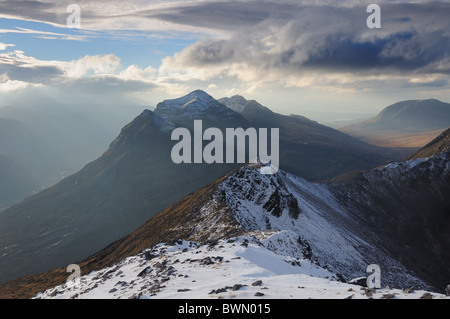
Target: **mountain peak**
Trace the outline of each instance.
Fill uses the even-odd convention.
[[[156,110],[160,111],[163,110],[181,111],[182,110],[194,109],[198,111],[203,111],[209,108],[212,103],[217,101],[207,93],[201,90],[196,90],[180,98],[164,100],[163,102],[158,104]]]
[[[158,134],[162,133],[166,133],[174,129],[173,123],[162,117],[151,110],[145,109],[141,114],[137,116],[134,120],[124,127],[118,137],[110,144],[110,148],[107,153],[110,153],[112,149],[119,146],[122,147],[127,147],[127,144],[131,143],[132,144],[139,140],[146,140],[144,139],[152,140]]]
[[[377,117],[378,121],[401,122],[407,121],[410,122],[415,122],[419,125],[429,117],[435,122],[440,122],[441,119],[444,119],[445,123],[448,124],[447,120],[448,120],[450,112],[450,104],[442,102],[436,99],[427,99],[425,100],[411,100],[399,102],[389,106],[382,110]],[[445,128],[448,125],[444,125]]]
[[[164,103],[169,104],[173,104],[177,105],[182,104],[182,105],[193,102],[194,101],[202,101],[206,102],[215,101],[215,99],[210,95],[204,91],[200,90],[195,90],[190,93],[182,97],[174,99],[169,99],[164,101]]]
[[[229,98],[227,97],[219,99],[218,101],[234,111],[240,113],[240,114],[257,113],[261,115],[266,116],[273,113],[271,110],[254,100],[248,100],[239,95],[235,95]]]
[[[228,125],[248,126],[247,122],[243,117],[220,102],[207,93],[201,90],[196,90],[180,98],[165,100],[157,105],[155,112],[157,114],[163,118],[169,120],[174,124],[188,126],[192,124],[192,119],[203,119],[209,122],[215,122],[216,127],[221,123],[223,124],[229,121]]]
[[[146,109],[138,116],[128,125],[124,128],[128,128],[133,127],[134,130],[142,131],[144,128],[150,124],[155,126],[161,131],[166,131],[168,127],[173,129],[173,127],[172,123],[171,123],[154,112],[150,110]]]
[[[219,102],[220,102],[236,112],[241,113],[244,109],[248,102],[249,101],[242,96],[240,95],[235,95],[231,97],[230,98],[226,97],[219,100]]]

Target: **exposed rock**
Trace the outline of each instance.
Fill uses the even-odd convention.
[[[210,258],[212,257],[207,257],[202,260],[200,262],[201,265],[210,265],[214,264],[214,261]]]
[[[220,288],[216,290],[215,289],[215,294],[224,293],[222,292],[227,292],[227,289],[225,288]]]
[[[364,288],[364,293],[368,298],[372,298],[373,294],[377,291],[375,289],[371,288]]]
[[[411,293],[415,291],[414,287],[410,287],[410,288],[405,289],[404,288],[403,293],[407,294]]]
[[[358,278],[354,278],[348,281],[349,284],[358,285],[363,287],[367,287],[367,277],[356,277]]]
[[[192,290],[190,289],[185,288],[183,289],[178,289],[177,292],[187,292]]]
[[[152,268],[149,266],[147,267],[140,272],[137,276],[139,277],[143,277],[145,276],[152,271]]]
[[[150,260],[154,259],[155,258],[159,256],[155,254],[152,254],[152,253],[148,251],[143,254],[144,259],[149,261]]]
[[[235,284],[232,288],[233,291],[236,291],[240,289],[246,285],[239,284]]]
[[[427,292],[423,294],[420,298],[421,299],[433,299],[433,297],[431,293]]]
[[[130,285],[126,282],[124,281],[120,281],[116,283],[115,286],[120,285],[122,287]]]

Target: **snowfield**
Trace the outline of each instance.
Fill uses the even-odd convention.
[[[431,158],[393,164],[374,170],[362,173],[363,181],[352,184],[329,184],[311,183],[299,177],[280,171],[274,175],[264,175],[259,172],[259,164],[242,167],[222,180],[208,194],[209,198],[191,212],[186,212],[189,218],[182,224],[174,226],[171,232],[189,228],[191,235],[185,240],[166,239],[172,244],[162,243],[124,260],[108,268],[92,272],[74,281],[37,294],[33,298],[114,299],[129,298],[200,299],[234,298],[239,299],[259,298],[282,299],[294,298],[303,299],[446,299],[450,297],[429,291],[433,290],[401,263],[399,259],[382,248],[378,234],[361,222],[359,207],[371,207],[370,192],[358,194],[354,188],[373,188],[378,192],[395,190],[395,181],[423,175],[422,181],[448,175],[449,167],[448,155],[439,155]],[[377,264],[381,271],[381,289],[372,289],[349,283],[352,279],[363,277],[362,283],[366,283],[367,266]],[[229,229],[239,229],[237,237],[229,238]],[[379,225],[383,227],[388,222],[383,220]]]
[[[152,298],[175,299],[249,299],[258,298],[281,299],[295,298],[300,299],[415,299],[423,298],[449,299],[444,295],[422,291],[392,289],[388,287],[374,290],[338,281],[336,275],[306,259],[294,258],[276,254],[268,247],[274,248],[281,238],[285,242],[292,235],[288,232],[259,232],[252,235],[213,242],[203,245],[185,241],[180,241],[173,245],[160,244],[137,255],[126,259],[111,267],[90,273],[76,280],[35,295],[37,299],[55,298],[60,299],[143,299]]]

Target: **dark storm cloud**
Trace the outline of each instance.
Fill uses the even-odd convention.
[[[15,64],[3,63],[0,62],[0,74],[7,74],[10,80],[14,80],[32,83],[47,83],[52,82],[57,79],[63,76],[63,72],[60,68],[52,66],[43,66],[23,67],[19,64]]]
[[[208,66],[215,64],[222,65],[226,62],[247,63],[259,68],[289,70],[293,72],[304,70],[317,70],[363,72],[370,70],[381,73],[410,72],[439,73],[450,74],[450,4],[437,3],[429,4],[381,4],[382,14],[382,29],[370,29],[365,25],[368,14],[363,6],[344,7],[301,5],[290,4],[277,6],[273,3],[265,2],[259,6],[257,2],[248,2],[241,5],[237,1],[226,5],[219,3],[200,3],[190,6],[188,11],[185,7],[171,9],[170,20],[191,25],[223,28],[223,24],[230,24],[239,29],[227,40],[203,40],[187,48],[175,57],[179,65],[191,66],[204,64]],[[214,7],[225,10],[218,15]],[[199,12],[207,18],[201,19],[196,15]],[[232,8],[240,14],[232,14]],[[165,17],[156,12],[154,16]]]
[[[139,16],[180,24],[205,28],[229,30],[236,30],[257,24],[274,16],[281,17],[287,17],[292,10],[296,8],[294,5],[285,3],[281,1],[275,2],[260,1],[256,2],[234,1],[219,2],[215,1],[207,2],[192,3],[187,5],[182,4],[178,6],[160,9],[147,10],[139,12]]]
[[[32,1],[10,0],[2,0],[0,3],[0,14],[15,17],[26,19],[35,20],[49,23],[53,23],[57,22],[55,11],[55,4],[50,3],[41,1]]]
[[[416,39],[420,36],[417,32],[400,32],[372,41],[359,42],[350,37],[341,36],[337,39],[336,37],[326,37],[327,46],[319,52],[312,53],[302,66],[311,68],[324,69],[344,70],[359,69],[364,70],[378,68],[393,68],[404,71],[421,69],[434,62],[438,61],[447,55],[449,51],[448,45],[440,42],[445,40],[440,37],[435,37],[435,43],[430,43],[431,34],[428,38],[428,44],[424,44]]]

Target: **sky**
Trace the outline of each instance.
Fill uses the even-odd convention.
[[[450,2],[428,1],[367,1],[353,0],[331,1],[266,0],[136,1],[100,0],[90,1],[60,0],[56,1],[40,0],[32,1],[0,0],[0,105],[27,105],[44,101],[85,105],[138,105],[152,108],[160,101],[182,96],[196,89],[203,89],[216,98],[238,94],[257,101],[277,112],[285,114],[299,114],[321,122],[356,118],[374,115],[390,104],[404,100],[434,98],[450,103]],[[381,28],[369,28],[367,6],[373,2],[380,7]],[[78,6],[80,14],[79,25],[75,25],[74,11],[68,9],[72,5]]]

